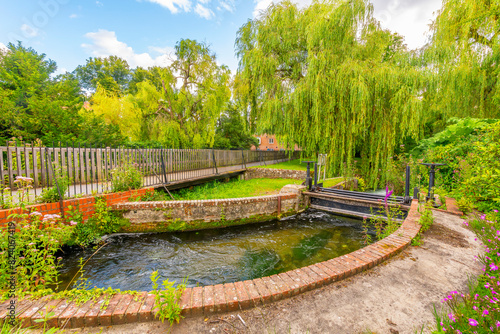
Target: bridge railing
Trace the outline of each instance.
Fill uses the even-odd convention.
[[[9,146],[0,146],[0,190],[2,194],[11,194],[16,191],[18,185],[15,181],[18,176],[33,178],[34,192],[36,197],[46,188],[53,187],[56,176],[65,176],[69,181],[69,192],[75,194],[85,194],[100,193],[110,190],[113,170],[125,163],[129,163],[140,171],[144,177],[144,186],[155,186],[160,184],[185,180],[218,173],[225,168],[245,168],[246,164],[286,159],[297,157],[297,152],[273,151],[190,149],[99,147],[88,145],[81,145],[69,147],[45,147],[25,144],[21,145],[14,144]]]

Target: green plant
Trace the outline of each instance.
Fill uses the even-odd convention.
[[[56,173],[54,184],[51,188],[44,190],[38,198],[39,203],[50,203],[57,202],[62,199],[65,199],[65,195],[68,190],[70,182],[69,178],[66,176],[59,169]]]
[[[58,215],[46,215],[42,218],[41,214],[37,212],[33,212],[29,214],[23,212],[23,208],[19,208],[19,213],[12,213],[8,218],[15,223],[17,231],[15,234],[15,245],[12,256],[15,261],[15,273],[17,280],[16,288],[18,296],[37,291],[46,290],[50,286],[57,284],[57,269],[59,265],[60,258],[55,257],[56,252],[68,241],[71,233],[72,227],[65,225]],[[9,286],[10,268],[8,264],[9,242],[9,235],[8,230],[4,228],[1,232],[0,245],[0,290],[7,291]]]
[[[129,162],[124,162],[118,167],[111,171],[112,179],[111,177],[112,191],[115,192],[119,192],[126,191],[134,189],[138,189],[142,187],[143,179],[142,173]]]
[[[117,232],[122,226],[126,224],[126,221],[108,208],[105,197],[96,197],[95,199],[94,214],[85,222],[81,221],[72,222],[72,224],[76,224],[70,244],[76,244],[82,247],[86,247],[96,242],[101,237],[108,234]]]
[[[175,282],[171,282],[166,278],[162,283],[164,290],[158,290],[158,283],[159,275],[157,271],[151,273],[151,278],[153,285],[153,290],[152,292],[155,296],[155,306],[157,310],[156,314],[163,323],[166,318],[169,321],[171,325],[175,322],[179,322],[182,317],[181,314],[181,307],[179,304],[182,294],[186,287],[187,278],[183,279],[180,284],[174,287]]]
[[[419,223],[421,226],[421,228],[418,234],[412,240],[412,245],[415,246],[420,246],[422,243],[421,238],[421,234],[428,230],[432,225],[434,221],[434,219],[432,211],[432,205],[430,202],[426,202],[423,206],[420,206],[418,210],[421,214],[420,218],[419,219]],[[421,213],[421,211],[423,207],[423,211]]]

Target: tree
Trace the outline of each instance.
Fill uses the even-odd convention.
[[[483,0],[444,0],[442,8],[432,26],[432,36],[431,41],[424,53],[425,64],[436,73],[429,89],[429,95],[426,103],[429,109],[439,117],[445,120],[451,116],[463,117],[500,118],[500,112],[497,105],[500,100],[499,62],[500,58],[500,5],[499,1]]]
[[[75,140],[85,140],[89,137],[101,138],[93,135],[94,131],[113,141],[120,141],[121,137],[110,134],[109,129],[100,119],[93,117],[81,117],[80,112],[83,102],[78,81],[72,74],[66,74],[53,77],[57,68],[56,63],[51,60],[47,60],[45,54],[39,54],[33,49],[24,47],[20,42],[16,45],[9,44],[6,52],[0,51],[0,107],[2,112],[0,116],[0,137],[5,140],[14,137],[26,141],[34,141],[40,138],[43,143],[49,145],[53,142],[67,142]],[[103,139],[99,139],[98,143],[105,143]]]
[[[182,40],[176,44],[176,59],[169,68],[150,68],[148,80],[137,84],[137,93],[132,97],[137,110],[143,113],[144,120],[141,135],[141,140],[168,140],[173,147],[190,147],[197,148],[213,146],[215,134],[216,123],[230,98],[229,79],[230,73],[227,67],[217,65],[215,55],[212,54],[207,46],[192,40]]]
[[[247,129],[244,118],[237,109],[234,103],[230,103],[226,111],[221,116],[218,122],[215,137],[214,148],[223,149],[250,149],[252,145],[254,146],[258,146],[258,139],[252,136],[252,135]]]
[[[362,156],[363,167],[371,186],[375,186],[383,175],[382,171],[398,145],[407,137],[418,138],[422,130],[423,114],[422,103],[425,78],[421,70],[411,64],[412,58],[399,36],[382,29],[374,18],[372,5],[366,0],[314,2],[307,9],[299,10],[296,5],[288,1],[273,5],[260,17],[247,23],[239,30],[236,43],[239,65],[237,76],[239,101],[245,101],[250,114],[261,132],[273,133],[283,138],[289,147],[296,143],[309,154],[319,152],[328,153],[331,158],[330,167],[335,172],[340,172],[344,164],[351,164],[356,153]]]
[[[97,58],[90,58],[86,61],[86,65],[80,65],[75,69],[74,74],[80,82],[81,87],[91,92],[95,92],[99,86],[108,91],[121,94],[126,92],[131,78],[131,73],[127,61],[116,56],[110,56],[105,58],[95,57]]]

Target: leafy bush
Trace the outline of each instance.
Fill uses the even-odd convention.
[[[480,211],[487,212],[500,207],[500,122],[485,125],[475,132],[467,136],[453,136],[454,141],[442,146],[435,146],[424,155],[425,162],[440,162],[448,164],[436,173],[438,185],[443,187],[462,203],[463,207],[470,207],[473,203]]]
[[[52,187],[42,192],[38,199],[39,202],[44,203],[52,203],[60,201],[61,199],[58,192],[60,191],[62,199],[65,199],[65,195],[68,190],[70,182],[67,176],[60,175],[56,178],[57,186],[54,184]],[[57,185],[59,187],[59,191],[58,190]]]
[[[106,200],[101,197],[97,197],[95,207],[94,206],[95,213],[84,223],[81,218],[77,218],[72,215],[72,220],[77,219],[75,228],[73,232],[72,239],[68,244],[75,244],[82,247],[86,247],[97,242],[99,238],[107,234],[114,233],[120,230],[120,229],[126,222],[107,207]]]
[[[10,220],[16,223],[17,232],[15,234],[15,246],[12,253],[15,264],[17,280],[16,289],[21,293],[27,293],[46,289],[51,285],[57,283],[57,269],[60,258],[56,259],[55,255],[62,245],[66,243],[70,237],[72,228],[64,224],[58,215],[45,215],[42,219],[42,215],[38,212],[33,212],[29,214],[23,213],[16,213],[9,216]],[[9,250],[8,244],[9,240],[9,231],[5,228],[1,230],[0,245],[0,290],[4,291],[8,290],[10,277]]]
[[[126,191],[134,189],[138,189],[142,187],[143,180],[143,176],[141,172],[128,162],[125,162],[111,172],[112,176],[112,180],[111,180],[113,192],[119,192]]]
[[[162,283],[164,290],[158,290],[158,280],[159,278],[157,270],[151,273],[151,278],[153,285],[153,290],[152,292],[155,296],[155,300],[156,314],[162,322],[166,319],[172,324],[175,322],[179,322],[182,317],[181,314],[181,307],[179,304],[182,294],[186,287],[187,279],[183,279],[181,283],[174,288],[174,283],[166,279]]]

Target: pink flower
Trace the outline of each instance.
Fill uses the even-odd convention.
[[[71,221],[70,224],[72,226],[74,226],[78,224],[77,222],[73,221]]]
[[[482,316],[485,316],[489,314],[488,310],[485,309],[482,314]]]
[[[470,318],[469,321],[469,325],[473,326],[477,326],[478,324],[478,322],[474,319]]]

